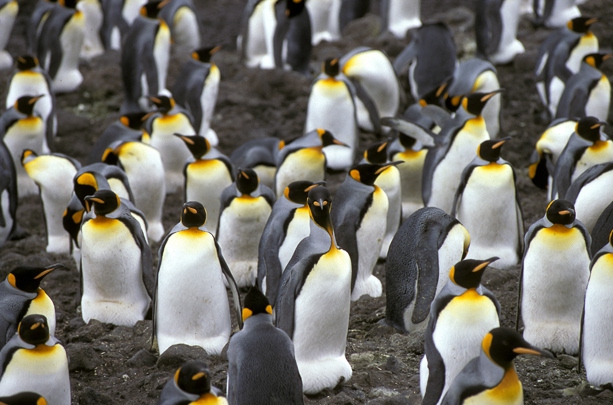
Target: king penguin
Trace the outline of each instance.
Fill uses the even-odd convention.
[[[173,45],[186,49],[196,49],[201,47],[203,28],[194,3],[192,0],[168,0],[160,10],[159,15],[166,23],[170,29]]]
[[[11,67],[13,63],[13,58],[5,49],[10,37],[17,15],[19,10],[19,6],[17,0],[1,0],[0,5],[0,71]]]
[[[29,391],[21,392],[17,394],[9,396],[0,397],[0,402],[9,405],[47,405],[47,402],[45,398],[39,394]]]
[[[154,288],[154,280],[151,251],[139,224],[130,213],[127,207],[112,190],[102,189],[85,198],[87,213],[84,218],[81,228],[82,239],[81,246],[81,261],[82,295],[81,299],[82,317],[86,323],[95,318],[101,322],[119,325],[133,326],[138,320],[143,320],[149,308]]]
[[[596,164],[584,172],[572,183],[564,197],[575,206],[577,219],[583,223],[591,235],[601,216],[607,207],[613,200],[613,162]],[[592,246],[592,252],[594,252],[594,246]]]
[[[581,12],[577,6],[580,2],[577,0],[533,0],[534,23],[536,26],[543,25],[548,28],[555,28],[562,27],[570,20],[581,16]]]
[[[154,330],[160,354],[164,353],[173,344],[183,344],[201,346],[208,354],[219,355],[228,341],[231,331],[231,314],[224,282],[224,278],[232,293],[236,314],[240,319],[241,309],[238,287],[223,256],[219,245],[212,234],[204,228],[207,215],[202,203],[191,201],[183,205],[180,222],[170,231],[161,244],[158,254],[158,265],[154,312]]]
[[[508,138],[497,140],[490,140],[482,142],[477,149],[477,156],[463,171],[460,184],[455,195],[452,213],[468,230],[471,236],[471,248],[466,258],[486,257],[496,253],[501,258],[496,262],[495,267],[504,269],[518,264],[522,255],[524,230],[523,218],[517,185],[517,178],[514,167],[507,161],[500,157],[502,147]]]
[[[252,139],[243,143],[234,149],[230,155],[230,159],[234,166],[245,169],[249,168],[255,170],[262,184],[274,190],[274,180],[279,150],[283,147],[282,141],[278,138],[270,136],[268,137]]]
[[[306,75],[310,75],[309,65],[312,47],[311,40],[311,19],[305,6],[306,0],[286,0],[276,2],[275,7],[276,23],[274,29],[272,55],[274,59],[274,67],[279,69],[292,70]]]
[[[17,224],[18,193],[17,182],[17,176],[16,171],[11,154],[4,141],[0,137],[0,247],[4,245],[6,241],[15,236],[21,231]]]
[[[480,354],[467,364],[453,381],[441,404],[446,405],[474,404],[479,405],[504,404],[523,404],[523,389],[515,368],[513,361],[517,355],[528,354],[552,358],[551,353],[540,349],[530,344],[517,332],[509,328],[500,327],[491,330],[483,337]]]
[[[447,282],[450,268],[465,257],[470,243],[470,235],[464,226],[455,218],[436,207],[427,207],[418,210],[403,222],[391,243],[385,267],[386,293],[386,323],[403,332],[412,332],[425,328],[432,301]]]
[[[512,62],[517,55],[525,52],[524,46],[516,37],[520,14],[520,0],[479,0],[476,5],[475,22],[475,32],[477,47],[477,56],[490,60],[493,64],[506,64]]]
[[[105,50],[102,40],[101,33],[101,29],[103,21],[103,2],[99,0],[78,0],[76,9],[83,13],[84,21],[84,25],[86,28],[83,32],[83,39],[82,46],[78,55],[85,60],[88,61],[95,57],[103,54]]]
[[[67,354],[60,342],[50,333],[46,317],[40,314],[34,314],[24,317],[18,327],[18,331],[4,347],[0,352],[0,396],[7,396],[26,391],[35,391],[43,396],[49,405],[71,404],[71,393]]]
[[[551,202],[547,207],[545,216],[533,224],[528,230],[525,236],[525,249],[520,277],[518,310],[516,322],[517,328],[520,311],[524,326],[523,337],[539,346],[558,352],[564,352],[571,355],[578,353],[581,322],[585,293],[589,277],[590,251],[591,237],[582,223],[575,219],[574,206],[566,200],[560,199]]]
[[[100,162],[108,147],[113,143],[120,140],[127,141],[142,141],[146,143],[150,143],[150,137],[143,127],[150,113],[141,111],[120,116],[119,119],[111,123],[99,136],[91,149],[89,154],[86,160],[86,164],[90,164]]]
[[[265,57],[272,61],[272,44],[273,32],[275,24],[275,0],[251,0],[246,2],[242,15],[240,24],[241,28],[239,35],[237,37],[237,49],[239,50],[241,62],[250,68],[259,67]]]
[[[485,260],[466,259],[455,264],[449,271],[449,280],[432,303],[427,327],[425,332],[424,357],[420,364],[420,387],[423,397],[422,405],[439,404],[455,378],[468,362],[479,355],[481,341],[484,335],[492,329],[499,326],[500,305],[494,295],[486,288],[481,285],[481,279],[485,269],[498,258],[494,257]]]
[[[211,373],[205,362],[197,360],[189,360],[182,365],[174,374],[172,378],[165,384],[159,399],[156,405],[170,405],[193,404],[203,403],[213,405],[228,405],[228,402],[220,389],[211,385]]]
[[[305,4],[311,19],[312,31],[312,43],[314,46],[323,41],[330,42],[338,41],[341,37],[341,33],[339,25],[339,15],[342,0],[308,0]]]
[[[381,22],[382,31],[389,31],[396,37],[400,39],[404,39],[408,31],[414,28],[418,28],[422,25],[421,18],[421,0],[382,0],[380,8]]]
[[[307,199],[311,219],[310,228],[310,235],[299,244],[283,275],[274,311],[276,326],[285,331],[294,343],[296,361],[303,385],[303,392],[307,394],[315,394],[327,388],[331,389],[352,377],[351,366],[345,356],[349,320],[351,293],[351,259],[346,251],[338,247],[330,215],[332,204],[329,190],[325,187],[316,187],[309,191]]]
[[[231,337],[228,347],[228,358],[227,387],[229,404],[238,405],[263,405],[272,404],[303,405],[303,385],[294,354],[294,345],[287,334],[273,325],[272,307],[264,294],[256,287],[252,287],[245,297],[242,317],[244,324],[243,329]]]

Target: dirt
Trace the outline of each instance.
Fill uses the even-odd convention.
[[[227,363],[224,358],[207,356],[202,349],[178,345],[161,356],[150,349],[151,321],[145,320],[132,327],[117,327],[93,321],[84,325],[77,306],[78,272],[71,256],[49,254],[44,251],[46,245],[41,205],[37,196],[20,199],[19,223],[31,235],[24,239],[10,242],[0,249],[0,276],[4,277],[15,266],[28,263],[64,263],[70,270],[52,272],[42,284],[57,307],[57,337],[64,343],[69,356],[73,404],[89,405],[102,404],[155,404],[164,383],[187,358],[204,358],[210,365],[214,385],[225,389]],[[204,40],[207,45],[222,44],[223,48],[214,58],[223,75],[213,125],[219,136],[221,151],[229,155],[234,148],[249,139],[271,136],[287,139],[300,135],[303,128],[311,78],[292,72],[247,69],[239,63],[235,42],[244,0],[196,0],[204,26]],[[386,303],[385,294],[379,298],[363,298],[352,304],[346,354],[353,368],[353,378],[336,388],[306,399],[308,404],[416,404],[420,402],[418,364],[423,352],[423,337],[419,334],[402,334],[382,323]],[[518,171],[519,188],[526,229],[544,214],[546,194],[532,185],[527,176],[528,158],[546,123],[540,118],[543,110],[534,88],[533,69],[538,45],[551,31],[533,27],[528,18],[522,18],[518,35],[527,50],[510,65],[497,67],[503,89],[502,129],[504,134],[514,137],[503,150],[503,157],[512,162]],[[118,118],[122,95],[118,52],[108,52],[80,66],[85,79],[77,91],[57,97],[59,130],[53,151],[68,154],[83,162],[94,142],[106,126]],[[575,357],[562,355],[555,359],[520,357],[515,361],[527,404],[613,404],[613,395],[609,392],[589,396],[584,371],[577,374]],[[393,59],[408,42],[379,33],[378,1],[373,1],[368,16],[348,26],[342,41],[321,44],[313,49],[312,64],[314,72],[325,58],[343,54],[356,46],[365,45],[383,49]],[[423,21],[443,20],[453,29],[461,59],[474,52],[473,13],[467,3],[456,0],[429,0],[422,4]],[[484,284],[495,293],[502,305],[501,325],[513,327],[517,302],[517,285],[519,270],[518,266],[505,271],[487,270]],[[613,9],[607,0],[592,0],[581,6],[583,13],[601,19],[593,28],[603,49],[611,49],[613,38]],[[21,9],[8,49],[14,56],[25,51],[24,32],[33,2],[20,1]],[[182,195],[174,194],[167,197],[164,210],[164,225],[167,231],[178,221]],[[186,55],[175,51],[168,76],[171,85]],[[360,147],[364,148],[377,139],[373,134],[362,133]],[[328,182],[333,191],[345,175],[337,174],[329,177]],[[376,273],[385,286],[384,263],[378,263]],[[0,94],[5,95],[8,73],[4,72],[0,84]],[[613,66],[605,64],[603,68],[608,77],[612,75]],[[156,253],[159,246],[153,242],[152,249]]]

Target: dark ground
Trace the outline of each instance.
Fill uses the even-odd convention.
[[[18,264],[63,262],[71,271],[56,271],[46,278],[42,285],[56,304],[58,318],[57,337],[63,341],[69,353],[73,404],[87,405],[126,404],[154,404],[165,382],[188,357],[202,358],[209,362],[215,385],[224,389],[227,368],[225,359],[206,356],[203,351],[185,347],[171,350],[161,357],[149,350],[150,321],[139,322],[135,327],[116,327],[93,321],[85,326],[75,305],[79,277],[71,256],[46,254],[42,209],[37,197],[20,200],[19,222],[31,235],[24,240],[10,242],[0,249],[0,272],[3,277]],[[215,116],[212,123],[220,138],[220,149],[227,154],[246,140],[272,135],[287,139],[299,135],[303,128],[311,78],[288,72],[247,69],[239,64],[235,41],[244,0],[196,0],[205,29],[205,44],[224,44],[224,49],[213,57],[223,75]],[[315,404],[416,404],[420,402],[418,364],[423,352],[422,336],[401,334],[379,322],[384,318],[386,300],[384,296],[377,299],[363,298],[352,306],[346,354],[353,368],[353,378],[336,389],[327,391],[305,402]],[[528,50],[510,65],[498,67],[499,80],[504,88],[502,118],[503,132],[515,138],[504,147],[503,156],[517,167],[526,228],[544,214],[546,194],[532,185],[527,176],[528,158],[545,123],[537,119],[543,110],[536,94],[532,73],[538,45],[548,34],[547,29],[534,29],[527,19],[522,19],[518,36]],[[117,119],[122,96],[118,53],[109,52],[81,66],[85,81],[76,92],[59,96],[59,131],[54,150],[84,160],[95,140],[107,125]],[[576,358],[563,355],[551,360],[526,356],[515,360],[524,387],[526,404],[613,404],[613,395],[607,392],[594,396],[585,396],[585,373],[576,373]],[[341,42],[316,46],[312,56],[313,68],[327,57],[339,56],[359,45],[379,47],[394,58],[408,42],[379,35],[378,1],[373,1],[371,14],[349,26]],[[474,52],[471,11],[459,0],[431,0],[422,2],[423,21],[443,20],[452,27],[461,58]],[[502,305],[501,325],[513,326],[516,307],[516,289],[519,270],[518,266],[506,271],[488,270],[484,284],[496,294]],[[594,29],[603,49],[613,49],[613,8],[608,0],[589,0],[582,8],[583,14],[600,18]],[[33,2],[20,1],[22,9],[8,49],[14,55],[23,54],[25,47],[24,34],[26,19]],[[166,202],[164,223],[167,230],[178,221],[182,196],[169,195]],[[185,56],[176,54],[168,76],[171,85]],[[0,94],[5,95],[8,73],[3,71],[0,82]],[[376,140],[372,134],[362,134],[361,148]],[[344,176],[336,175],[328,179],[332,190]],[[384,264],[378,264],[376,275],[384,280]],[[613,66],[604,64],[605,72],[611,77]]]

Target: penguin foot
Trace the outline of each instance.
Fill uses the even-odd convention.
[[[344,355],[338,357],[318,359],[306,361],[297,361],[298,368],[303,381],[303,392],[308,395],[315,395],[326,389],[332,389],[336,387],[341,383],[350,379],[352,375],[352,370],[350,365]]]
[[[13,241],[17,241],[23,239],[24,239],[30,236],[30,233],[25,230],[25,229],[18,225],[17,225],[14,230],[11,234],[9,240]]]
[[[380,280],[372,275],[363,281],[358,280],[353,290],[351,298],[352,301],[356,301],[363,295],[368,295],[374,298],[380,297],[382,294],[382,285]]]

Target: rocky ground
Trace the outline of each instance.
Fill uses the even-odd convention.
[[[53,272],[42,284],[56,304],[58,323],[56,335],[65,344],[70,360],[73,405],[154,404],[165,382],[187,358],[200,358],[209,362],[215,386],[225,388],[226,359],[207,356],[202,349],[178,345],[161,356],[150,349],[151,321],[145,320],[132,327],[117,327],[93,321],[84,325],[77,304],[78,273],[71,256],[47,254],[44,250],[46,245],[41,205],[36,196],[20,199],[19,223],[31,235],[24,239],[10,242],[0,249],[0,276],[4,277],[15,266],[28,263],[64,263],[70,270]],[[245,140],[272,135],[285,139],[299,135],[303,128],[311,78],[290,72],[246,69],[239,62],[235,42],[244,0],[196,0],[205,29],[205,44],[222,44],[223,48],[214,58],[222,73],[220,93],[212,126],[219,134],[221,151],[228,154]],[[402,334],[383,324],[386,294],[379,298],[363,298],[352,306],[346,354],[353,368],[353,378],[342,385],[305,400],[310,404],[416,404],[420,402],[418,364],[423,352],[423,337],[419,334]],[[520,194],[526,228],[543,215],[546,205],[545,193],[532,185],[527,176],[528,158],[539,135],[547,124],[540,118],[543,108],[539,103],[532,74],[538,46],[550,31],[533,27],[526,17],[520,23],[519,36],[527,50],[510,65],[497,67],[503,93],[502,127],[504,134],[514,137],[503,150],[503,157],[512,162],[518,170]],[[52,149],[84,161],[93,143],[108,124],[117,119],[122,97],[118,52],[107,53],[83,64],[84,83],[76,92],[58,96],[58,137]],[[555,360],[521,356],[516,362],[527,404],[613,404],[613,394],[588,395],[584,372],[577,374],[575,357],[560,354]],[[408,42],[380,33],[378,14],[379,1],[373,1],[370,14],[348,27],[341,42],[317,45],[312,56],[313,72],[326,57],[341,55],[359,45],[381,48],[393,59]],[[453,29],[460,57],[467,57],[474,53],[472,2],[453,0],[423,1],[423,21],[443,20]],[[484,284],[495,293],[502,305],[501,324],[513,327],[516,307],[519,266],[504,271],[487,270]],[[584,14],[598,17],[601,21],[593,27],[603,49],[611,49],[613,38],[613,9],[607,0],[588,0],[581,8]],[[24,31],[32,2],[20,1],[21,11],[8,48],[14,56],[25,51]],[[164,225],[168,231],[178,220],[182,195],[168,195],[165,206]],[[168,82],[173,83],[181,63],[190,54],[174,51]],[[362,133],[361,148],[376,140],[375,135]],[[3,71],[0,82],[0,94],[5,95],[8,73]],[[333,190],[345,175],[331,175],[328,182]],[[375,272],[385,286],[384,263],[380,263]],[[613,66],[605,65],[605,72],[611,77]]]

